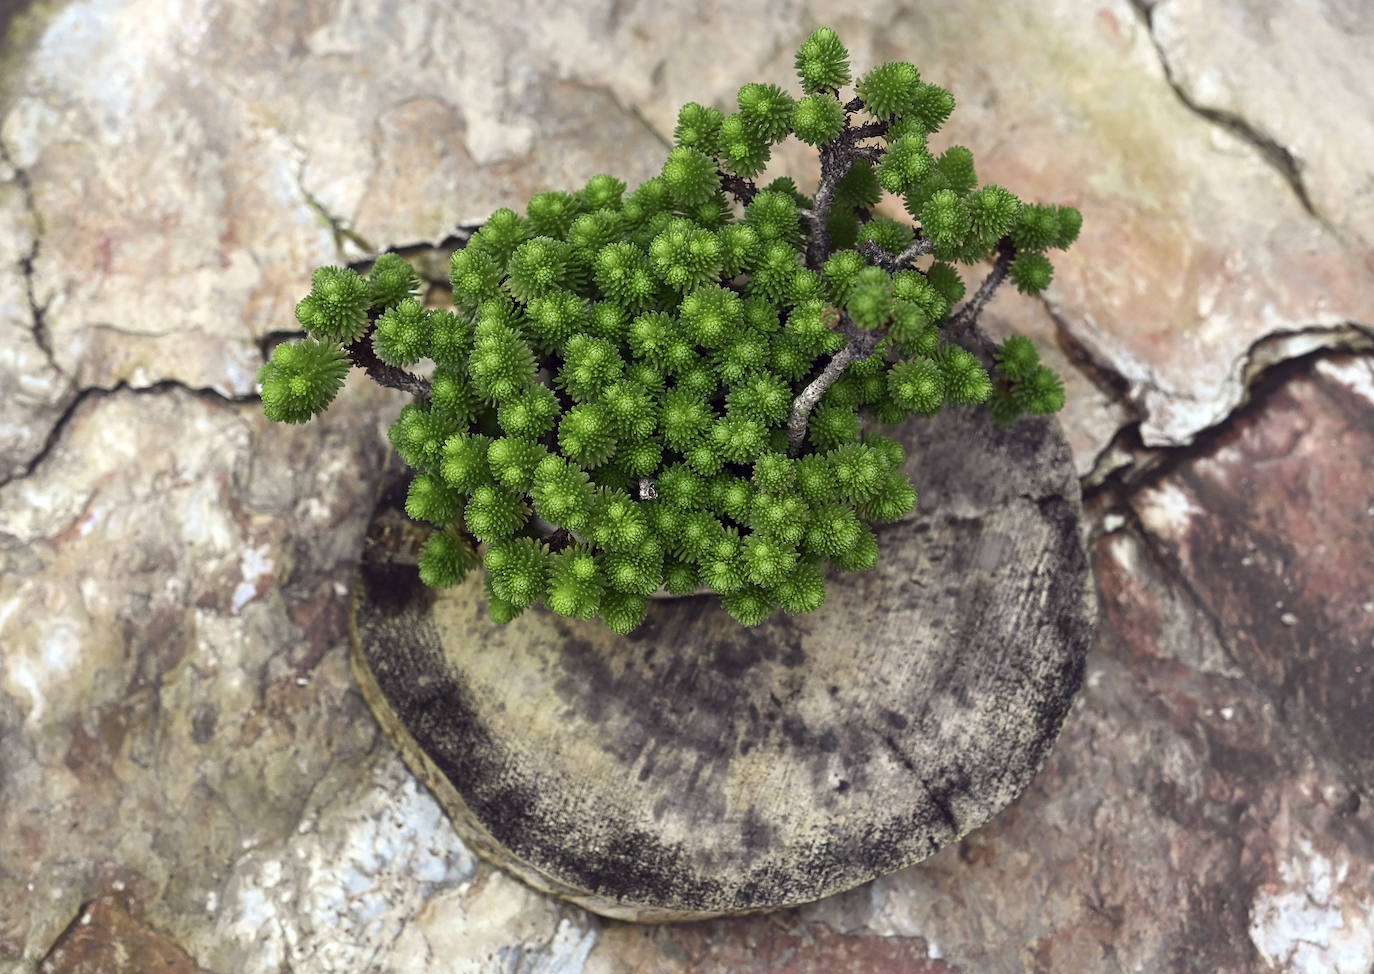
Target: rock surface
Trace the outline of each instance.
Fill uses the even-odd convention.
[[[465,6],[122,0],[44,0],[12,15],[0,71],[0,970],[701,972],[722,970],[1368,972],[1374,961],[1373,603],[1371,597],[1374,269],[1367,95],[1368,11],[1358,2],[1051,2],[876,4],[842,14],[810,4],[482,3]],[[792,50],[816,22],[839,29],[858,66],[907,57],[961,102],[944,139],[973,148],[983,180],[1084,209],[1085,228],[1043,303],[999,293],[989,325],[1030,333],[1067,375],[1071,402],[1062,417],[1087,487],[1104,615],[1083,690],[1043,773],[1005,814],[924,864],[796,912],[744,920],[648,929],[603,921],[539,895],[472,859],[379,735],[346,670],[346,594],[398,399],[356,379],[322,422],[291,430],[263,420],[252,381],[271,333],[288,328],[310,267],[354,259],[382,246],[439,243],[459,224],[608,170],[633,184],[656,171],[682,101],[728,103],[743,80],[790,81]],[[790,149],[772,170],[815,173]]]

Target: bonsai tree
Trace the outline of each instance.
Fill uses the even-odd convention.
[[[1071,207],[1024,203],[1001,185],[979,185],[971,152],[956,144],[935,155],[928,142],[954,111],[955,98],[904,61],[881,64],[858,79],[847,102],[839,92],[852,82],[848,53],[830,28],[819,28],[795,56],[801,98],[773,84],[745,83],[733,114],[691,102],[682,107],[663,171],[631,191],[611,174],[597,174],[576,192],[550,191],[533,196],[524,215],[499,208],[451,259],[452,310],[424,307],[415,268],[393,253],[379,256],[366,277],[341,267],[320,267],[295,315],[309,337],[279,345],[259,373],[265,413],[276,422],[303,423],[329,406],[351,365],[413,397],[390,430],[390,441],[415,474],[405,504],[408,516],[433,526],[419,557],[420,578],[433,587],[456,585],[481,562],[491,618],[504,624],[538,601],[566,617],[599,618],[620,634],[641,624],[650,595],[711,590],[740,624],[757,625],[773,612],[810,613],[825,599],[824,570],[868,571],[881,557],[871,524],[903,517],[918,501],[895,439],[861,432],[861,412],[886,425],[933,415],[949,404],[983,404],[998,424],[1063,407],[1063,384],[1022,335],[1008,338],[989,360],[976,354],[976,317],[1004,278],[1028,295],[1046,288],[1053,272],[1045,250],[1070,246],[1082,219]],[[809,198],[787,177],[756,185],[774,145],[791,135],[819,149],[822,177]],[[970,301],[955,265],[989,260],[993,266]],[[900,196],[913,225],[873,213],[884,191]],[[425,360],[434,363],[429,379],[409,370]]]

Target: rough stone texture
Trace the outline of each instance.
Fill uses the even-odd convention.
[[[751,920],[719,920],[696,924],[649,927],[612,924],[603,932],[601,943],[585,969],[588,974],[707,974],[713,972],[758,970],[794,974],[953,974],[959,970],[938,959],[938,951],[919,937],[880,937],[838,933],[821,923],[809,922],[792,913]]]
[[[85,907],[50,952],[40,967],[42,974],[198,974],[203,971],[178,945],[142,924],[115,895],[105,895]]]
[[[75,394],[74,386],[54,362],[41,307],[37,304],[31,272],[38,245],[38,224],[32,209],[28,177],[9,166],[0,143],[0,264],[6,271],[0,278],[0,387],[5,391],[0,400],[0,481],[6,480],[26,467],[44,448],[49,433]]]
[[[1355,0],[1302,4],[1256,0],[1218,5],[1196,0],[1161,0],[1146,4],[1154,34],[1170,75],[1189,105],[1237,129],[1265,149],[1280,168],[1288,172],[1296,190],[1311,210],[1332,228],[1367,248],[1374,247],[1374,188],[1370,161],[1374,154],[1374,127],[1349,124],[1369,111],[1369,79],[1362,67],[1374,42],[1374,8]],[[1229,52],[1224,61],[1208,57],[1217,48]],[[1321,65],[1314,71],[1313,51],[1321,52]]]
[[[1369,584],[1371,365],[1328,350],[1369,342],[1374,275],[1370,255],[1366,4],[1341,0],[1289,3],[884,2],[845,12],[802,3],[384,5],[45,0],[13,15],[0,71],[0,971],[102,957],[103,942],[206,970],[613,971],[888,968],[978,971],[1369,971],[1374,933],[1367,707],[1374,617]],[[642,929],[598,922],[471,861],[377,734],[345,667],[346,592],[385,448],[380,429],[401,403],[356,382],[322,425],[267,428],[251,395],[261,336],[287,328],[310,268],[388,244],[436,243],[458,224],[605,170],[633,182],[653,173],[681,101],[726,103],[741,80],[790,78],[792,49],[814,22],[841,29],[858,65],[907,56],[961,100],[947,139],[973,148],[985,180],[1085,208],[1086,228],[1043,303],[999,294],[992,320],[1054,343],[1073,398],[1063,417],[1079,472],[1095,483],[1095,566],[1107,611],[1082,694],[1044,771],[1006,814],[924,864],[798,913],[721,924]],[[375,843],[381,825],[434,842]],[[1319,362],[1271,366],[1317,349]],[[777,172],[804,156],[779,151]]]

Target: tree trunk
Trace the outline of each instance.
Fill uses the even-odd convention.
[[[775,909],[819,899],[917,862],[981,825],[1016,797],[1040,768],[1079,685],[1097,605],[1080,530],[1080,491],[1060,426],[1052,419],[1031,417],[999,430],[981,409],[959,408],[899,428],[921,502],[907,520],[877,527],[881,562],[868,573],[829,572],[826,604],[804,617],[777,613],[756,629],[735,624],[712,595],[652,601],[646,622],[629,637],[535,607],[504,628],[488,622],[480,571],[444,593],[426,589],[403,559],[377,557],[384,534],[405,529],[392,497],[379,506],[355,599],[352,664],[365,696],[391,740],[444,806],[460,834],[484,856],[535,886],[608,916],[641,921],[671,921]]]

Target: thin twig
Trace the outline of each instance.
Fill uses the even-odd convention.
[[[857,146],[858,141],[881,136],[888,130],[887,121],[872,121],[857,127],[851,127],[849,115],[863,109],[863,101],[856,97],[844,105],[846,116],[843,129],[835,139],[820,148],[821,176],[814,199],[813,207],[800,212],[811,230],[807,248],[807,267],[817,271],[830,256],[829,215],[837,186],[850,171],[856,158],[863,158],[875,163],[881,155],[881,149],[871,146]]]
[[[842,315],[840,329],[849,339],[848,343],[833,356],[820,375],[802,390],[793,401],[788,421],[789,454],[794,455],[800,452],[807,430],[809,415],[816,404],[850,364],[870,356],[879,341],[879,333],[859,330],[846,315]]]
[[[882,136],[887,131],[888,122],[874,120],[850,130],[850,139],[855,141]],[[861,101],[858,108],[862,108]],[[858,107],[852,110],[857,111]],[[855,98],[855,102],[860,101]]]
[[[373,345],[372,338],[375,328],[375,321],[373,326],[358,340],[344,347],[345,351],[353,363],[380,385],[423,397],[428,398],[431,391],[431,384],[428,380],[381,361],[377,356]]]
[[[998,243],[998,255],[992,268],[973,297],[949,319],[946,327],[954,327],[976,323],[977,318],[992,296],[999,284],[1004,280],[1010,265],[1016,255],[1016,248],[1009,237],[1003,237]]]
[[[890,272],[904,268],[918,257],[934,251],[935,243],[927,238],[918,239],[898,254],[894,255],[884,250],[871,241],[867,241],[860,246],[860,251],[884,269]]]
[[[974,355],[990,373],[993,368],[998,345],[982,328],[978,321],[978,317],[996,288],[1005,277],[1009,266],[1015,255],[1015,247],[1008,238],[999,241],[999,254],[993,267],[972,299],[954,315],[945,321],[940,328],[943,338],[950,343],[960,346]]]
[[[933,240],[921,238],[915,241],[896,256],[893,263],[895,268],[899,269],[905,266],[917,257],[933,251],[936,245]]]
[[[821,176],[813,201],[813,206],[805,212],[811,231],[807,247],[806,263],[809,268],[818,271],[830,255],[830,244],[828,222],[829,211],[832,204],[836,187],[852,164],[852,159],[840,152],[832,144],[823,146],[820,151],[821,167]]]

